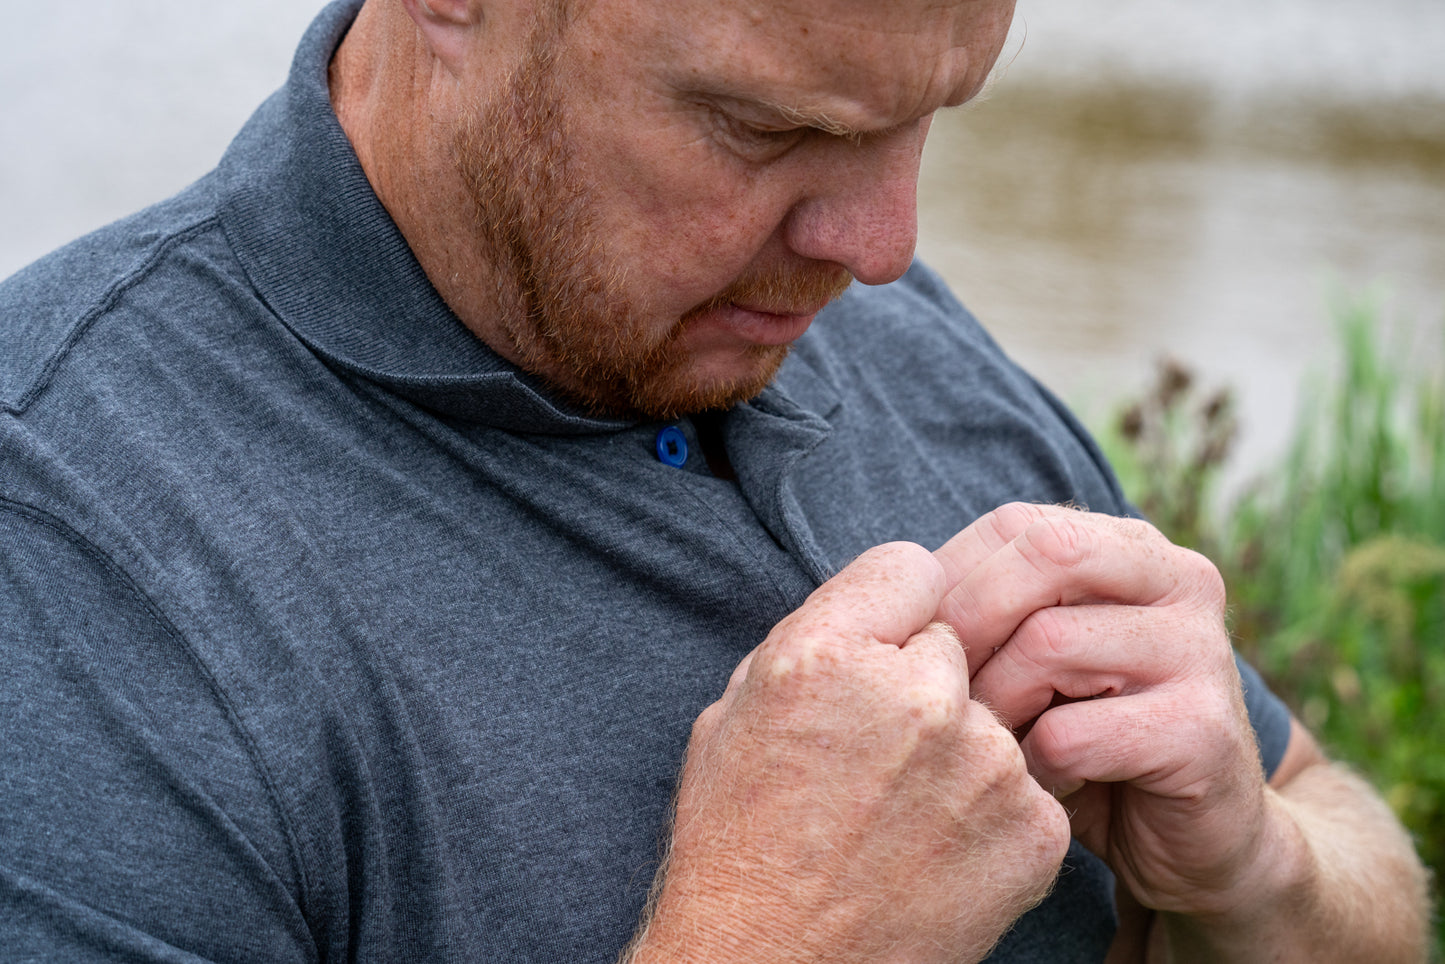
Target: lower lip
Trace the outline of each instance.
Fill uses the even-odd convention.
[[[718,309],[723,325],[739,337],[754,344],[771,346],[789,344],[803,335],[816,316],[816,312],[799,315],[770,313],[751,310],[732,305],[728,305]]]

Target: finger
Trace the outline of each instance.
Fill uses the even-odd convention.
[[[959,603],[951,597],[958,585],[987,559],[1006,546],[1030,525],[1052,514],[1070,511],[1060,507],[1025,503],[1009,503],[981,516],[934,552],[943,567],[949,593],[940,609],[940,617],[948,621],[951,609]],[[994,648],[980,643],[970,646],[968,641],[960,639],[968,658],[970,677],[989,658]]]
[[[933,620],[946,589],[943,568],[930,552],[916,544],[899,542],[870,548],[842,571],[814,591],[799,609],[784,620],[775,630],[818,632],[835,639],[880,642],[900,647]]]
[[[1087,782],[1102,783],[1124,782],[1144,775],[1147,769],[1140,758],[1147,753],[1149,737],[1157,734],[1156,720],[1142,710],[1153,701],[1137,697],[1118,697],[1113,699],[1078,702],[1057,706],[1040,716],[1020,744],[1029,770],[1039,784],[1059,798],[1070,796]]]
[[[959,706],[970,697],[970,687],[965,656],[956,634],[945,622],[933,621],[907,640],[900,649],[902,658],[912,663],[914,678],[959,701]]]
[[[968,651],[973,673],[1009,638],[1032,612],[1051,607],[1104,602],[1151,606],[1172,601],[1186,591],[1207,585],[1212,566],[1195,554],[1173,546],[1144,522],[1075,513],[1066,516],[1052,515],[1041,518],[977,566],[947,594],[938,615],[955,628]],[[1217,592],[1222,606],[1222,587]]]
[[[1009,503],[983,515],[953,537],[935,552],[935,556],[943,566],[948,585],[952,588],[987,558],[1018,536],[1028,526],[1051,513],[1070,511],[1060,507],[1020,503]]]
[[[952,627],[942,621],[932,620],[902,644],[901,649],[918,658],[932,658],[936,656],[951,665],[964,666],[962,647]]]
[[[1189,616],[1176,613],[1172,607],[1107,606],[1050,607],[1030,614],[1008,640],[974,674],[971,686],[975,697],[984,701],[1010,726],[1019,728],[1045,711],[1059,696],[1074,700],[1134,693],[1184,676],[1229,658],[1223,624],[1188,626]]]
[[[1196,693],[1152,691],[1147,694],[1074,703],[1048,710],[1020,744],[1030,773],[1074,812],[1070,822],[1078,838],[1097,854],[1121,828],[1119,784],[1130,785],[1131,845],[1155,849],[1187,867],[1190,852],[1207,856],[1222,837],[1238,836],[1241,824],[1230,802],[1245,802],[1261,790],[1265,779],[1242,703],[1223,694],[1201,698]]]
[[[1217,776],[1215,759],[1253,758],[1255,752],[1241,740],[1239,720],[1228,697],[1158,689],[1142,694],[1077,702],[1052,708],[1039,717],[1021,745],[1030,772],[1040,784],[1058,796],[1065,796],[1086,783],[1130,783],[1162,797],[1177,797],[1188,801],[1194,784]]]

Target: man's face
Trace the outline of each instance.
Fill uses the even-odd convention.
[[[933,110],[967,100],[982,86],[1007,30],[1013,0],[959,0],[934,7],[915,0],[683,0],[591,0],[570,22],[540,25],[506,91],[475,106],[456,132],[457,159],[477,207],[479,235],[500,280],[499,351],[598,412],[663,418],[729,406],[761,391],[816,313],[855,277],[871,285],[895,280],[911,261],[915,231],[915,184],[923,141]]]

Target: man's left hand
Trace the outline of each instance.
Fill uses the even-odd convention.
[[[938,616],[953,627],[966,647],[973,693],[1018,733],[1029,770],[1040,783],[1066,801],[1075,837],[1107,862],[1140,902],[1154,909],[1195,915],[1229,914],[1263,882],[1254,863],[1271,848],[1261,845],[1271,818],[1264,777],[1224,622],[1224,588],[1217,570],[1202,555],[1173,545],[1148,523],[1056,507],[1013,504],[985,516],[937,551],[954,585]]]

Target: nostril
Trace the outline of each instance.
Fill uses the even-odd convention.
[[[869,196],[850,198],[812,199],[798,206],[790,216],[786,232],[787,244],[796,254],[809,259],[840,264],[862,283],[870,285],[884,284],[900,278],[911,264],[916,244],[916,208],[911,192],[904,198],[883,196],[888,192],[878,192]]]

